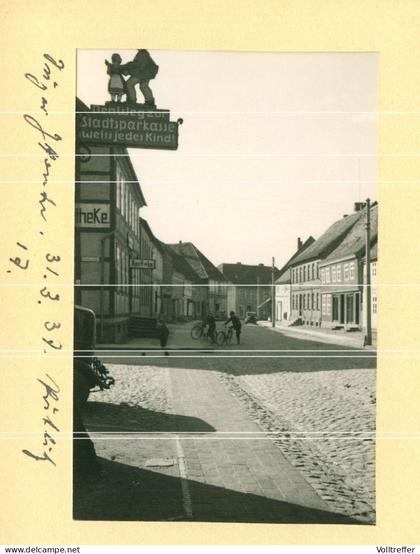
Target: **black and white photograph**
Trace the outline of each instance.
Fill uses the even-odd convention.
[[[73,519],[93,521],[164,521],[376,525],[375,467],[378,223],[378,54],[366,52],[341,53],[198,51],[108,48],[76,50],[75,144],[74,290]]]

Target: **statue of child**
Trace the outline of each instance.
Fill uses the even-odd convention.
[[[105,60],[105,64],[107,65],[107,73],[110,77],[108,85],[108,91],[111,96],[111,100],[114,102],[122,102],[122,95],[126,93],[126,88],[125,81],[120,73],[120,67],[122,62],[122,58],[118,53],[114,53],[111,58],[112,63],[108,62],[108,60]]]

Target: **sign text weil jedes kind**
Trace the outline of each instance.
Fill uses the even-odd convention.
[[[77,114],[77,130],[78,140],[82,143],[111,144],[134,148],[147,148],[176,150],[178,146],[178,126],[180,121],[176,122],[170,121],[169,111],[139,111],[127,109],[119,110],[105,106],[92,106],[92,111]]]

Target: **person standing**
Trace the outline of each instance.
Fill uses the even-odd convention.
[[[162,349],[166,347],[169,335],[169,330],[162,316],[159,316],[156,323],[156,327],[157,329],[160,342],[160,345]]]
[[[230,322],[235,331],[238,346],[240,344],[240,340],[241,330],[242,325],[239,319],[236,315],[234,311],[231,311],[229,315],[230,315],[230,318],[226,320],[225,325],[229,324]]]
[[[208,324],[208,329],[207,333],[209,338],[211,339],[212,343],[215,343],[216,331],[216,321],[214,315],[210,312],[207,317],[206,322],[207,326]]]
[[[150,80],[155,78],[158,72],[159,68],[158,66],[151,57],[149,52],[144,49],[139,49],[132,62],[120,66],[119,71],[125,75],[130,75],[130,77],[125,84],[128,103],[136,104],[136,96],[135,85],[139,84],[142,93],[147,107],[156,108],[154,96],[149,84]]]

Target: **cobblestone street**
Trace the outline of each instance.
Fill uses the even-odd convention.
[[[374,442],[370,434],[375,430],[375,353],[294,338],[256,326],[244,326],[242,346],[217,347],[212,351],[171,351],[168,357],[162,352],[102,352],[98,354],[117,380],[112,390],[91,394],[85,419],[104,469],[103,477],[75,491],[75,517],[81,519],[163,520],[286,522],[374,523]]]

